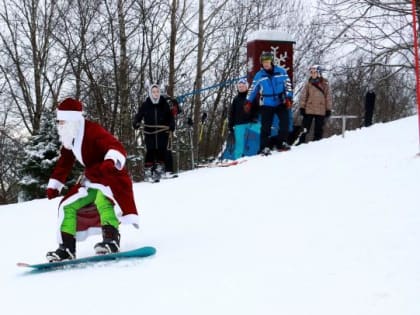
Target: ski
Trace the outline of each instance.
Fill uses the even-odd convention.
[[[239,160],[231,160],[219,161],[214,163],[210,163],[204,166],[205,167],[211,168],[216,167],[228,167],[238,165],[243,163],[247,161],[246,159],[243,159]]]
[[[162,174],[161,179],[162,180],[172,179],[180,177],[179,176],[179,175],[175,173],[171,173],[173,174],[165,175],[167,174]]]
[[[292,144],[292,146],[297,146],[298,142],[299,143],[301,136],[305,133],[307,133],[307,129],[305,128],[303,128],[298,134],[296,139],[295,140]]]

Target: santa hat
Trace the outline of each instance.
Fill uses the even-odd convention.
[[[57,120],[62,120],[73,121],[82,120],[83,118],[82,112],[83,108],[82,103],[79,101],[75,99],[71,98],[67,98],[59,104],[57,110]]]

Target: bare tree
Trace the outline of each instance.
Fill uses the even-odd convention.
[[[2,99],[3,109],[0,113],[1,120],[0,123],[0,204],[5,204],[19,201],[18,200],[18,183],[20,179],[19,170],[20,161],[22,157],[23,147],[23,136],[15,131],[19,129],[19,124],[17,121],[10,118],[10,114],[12,106],[12,102],[6,99]]]
[[[62,82],[62,77],[65,64],[51,52],[54,45],[52,33],[56,25],[57,19],[56,1],[26,0],[3,0],[0,12],[0,20],[4,27],[0,33],[0,55],[3,61],[0,65],[0,69],[8,86],[6,92],[13,101],[24,126],[30,133],[35,134],[39,130],[42,112],[51,95],[58,95],[62,84],[52,84],[52,82]]]
[[[375,121],[387,121],[411,114],[410,105],[415,104],[412,82],[415,80],[413,70],[414,66],[412,20],[412,4],[411,0],[393,1],[363,0],[358,1],[354,0],[343,1],[339,0],[319,0],[321,13],[319,23],[325,30],[325,36],[327,41],[322,44],[322,52],[327,55],[331,66],[331,76],[336,80],[333,84],[338,91],[335,96],[334,106],[339,112],[353,105],[352,113],[363,117],[362,111],[363,97],[367,90],[368,86],[375,89],[377,108],[375,114]],[[398,98],[394,93],[395,88],[401,91]],[[419,3],[417,2],[417,16],[419,16]],[[351,122],[349,128],[355,127]],[[348,81],[346,88],[343,82]],[[352,123],[357,125],[361,121]],[[353,77],[357,74],[357,80]]]
[[[363,62],[362,66],[367,67],[381,66],[384,65],[388,67],[393,68],[397,71],[413,68],[413,45],[412,28],[411,1],[407,0],[397,1],[359,0],[350,0],[346,1],[338,0],[320,0],[320,9],[323,12],[320,21],[329,31],[324,34],[330,40],[322,49],[332,49],[341,51],[336,58],[342,58],[353,55],[357,52],[364,52],[368,57]],[[416,7],[419,8],[418,2]]]
[[[365,100],[365,96],[368,89],[366,82],[372,82],[369,88],[375,91],[376,96],[374,116],[374,122],[386,122],[401,118],[413,114],[413,110],[412,105],[414,101],[415,95],[411,89],[406,85],[405,74],[396,72],[391,68],[384,66],[379,66],[375,68],[373,72],[366,72],[363,66],[365,58],[362,54],[350,60],[346,60],[346,70],[335,73],[331,86],[334,102],[334,110],[337,115],[355,115],[358,119],[350,119],[347,124],[347,129],[355,129],[364,125]],[[337,120],[330,122],[325,134],[341,134],[341,121]]]

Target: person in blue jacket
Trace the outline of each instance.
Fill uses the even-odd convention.
[[[247,97],[247,106],[251,107],[258,94],[260,98],[261,132],[260,133],[260,153],[266,155],[270,154],[270,136],[274,115],[277,115],[279,120],[279,131],[276,143],[277,150],[282,151],[291,150],[287,142],[288,137],[289,115],[289,109],[292,104],[293,95],[290,80],[285,69],[274,64],[274,55],[270,52],[262,52],[260,59],[263,68],[255,74],[252,85]]]

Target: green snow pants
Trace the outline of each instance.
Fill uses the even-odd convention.
[[[61,232],[65,232],[72,235],[76,235],[77,221],[77,211],[82,208],[92,203],[94,203],[98,211],[100,217],[100,221],[102,226],[106,225],[110,225],[118,229],[119,223],[114,211],[114,207],[112,202],[98,189],[88,188],[88,195],[77,200],[63,207],[64,213],[64,217],[63,221],[61,225]]]

